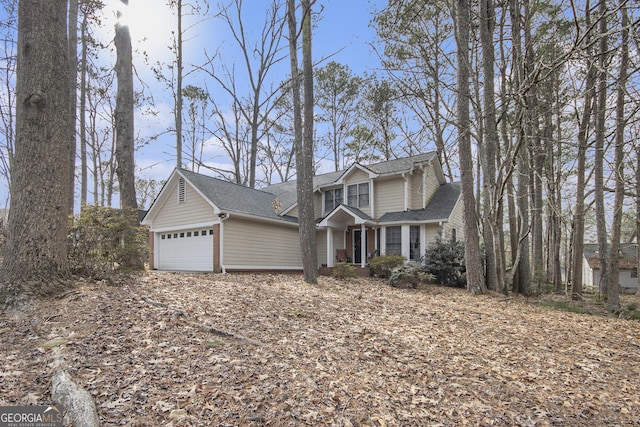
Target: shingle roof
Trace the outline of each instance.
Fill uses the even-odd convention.
[[[379,220],[380,223],[389,222],[414,222],[429,221],[448,220],[460,196],[460,183],[449,183],[440,186],[425,209],[385,213]]]
[[[620,243],[620,269],[632,269],[637,268],[637,260],[638,248],[637,244],[631,243]],[[599,244],[584,244],[584,255],[591,268],[596,269],[600,269],[599,248]]]
[[[412,169],[417,164],[425,163],[431,161],[436,155],[435,151],[405,158],[379,162],[362,166],[377,174],[384,174],[402,172]],[[283,207],[288,207],[292,205],[297,201],[296,186],[296,180],[275,184],[266,187],[262,190],[275,194],[282,203]],[[313,181],[314,188],[325,186],[335,182],[341,178],[345,172],[345,169],[340,171],[332,172],[321,174],[314,176]]]
[[[272,219],[283,220],[293,222],[297,222],[296,218],[284,216],[280,216],[274,211],[273,203],[276,196],[268,192],[251,188],[219,179],[196,173],[183,169],[179,169],[179,172],[207,198],[222,210],[249,214]]]

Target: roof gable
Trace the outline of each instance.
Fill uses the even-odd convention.
[[[423,209],[402,211],[398,212],[390,212],[383,215],[379,221],[380,223],[399,222],[431,222],[448,221],[460,197],[461,192],[460,187],[460,183],[449,183],[440,186],[432,198],[427,206]]]

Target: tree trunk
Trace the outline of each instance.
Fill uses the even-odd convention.
[[[78,42],[77,38],[78,24],[78,0],[69,0],[68,21],[68,38],[69,60],[69,71],[70,99],[69,107],[70,111],[70,118],[69,122],[71,139],[70,146],[69,163],[70,169],[69,184],[70,188],[69,193],[69,212],[72,216],[74,212],[75,196],[76,148],[77,142],[76,131],[77,111],[77,97],[78,57],[77,48]]]
[[[572,255],[572,299],[581,299],[583,290],[583,281],[582,274],[584,251],[585,211],[585,189],[586,185],[585,181],[587,141],[589,125],[592,112],[595,82],[595,66],[594,66],[590,48],[588,48],[586,57],[588,62],[588,69],[586,78],[582,117],[579,124],[577,139],[578,145],[578,152],[576,178],[576,200],[574,212],[574,221]],[[585,14],[585,24],[588,29],[591,24],[589,7],[587,7]],[[587,33],[585,43],[590,47],[590,37]]]
[[[469,66],[470,14],[469,0],[457,0],[455,13],[456,29],[457,61],[458,65],[457,78],[457,104],[458,142],[461,176],[461,186],[464,208],[465,254],[467,281],[467,289],[474,294],[486,293],[486,287],[481,263],[477,212],[474,194],[473,171],[473,164],[471,147],[470,118],[469,110],[470,96],[469,80],[470,74]]]
[[[497,216],[499,209],[499,196],[496,192],[496,153],[499,142],[496,118],[494,73],[495,57],[493,41],[493,33],[495,25],[495,12],[492,0],[480,0],[480,37],[482,45],[483,90],[484,110],[484,172],[483,176],[484,182],[483,197],[484,209],[484,235],[486,266],[486,284],[488,289],[503,291],[503,280],[499,280],[498,273],[502,268],[500,262],[499,237],[497,227],[499,222]]]
[[[624,177],[624,154],[626,121],[625,116],[625,98],[627,78],[627,71],[629,60],[629,49],[628,42],[629,36],[627,7],[624,0],[620,0],[621,26],[621,44],[620,51],[621,55],[617,85],[615,145],[615,189],[614,214],[612,227],[611,246],[609,261],[610,266],[609,271],[610,275],[607,286],[607,303],[610,310],[614,311],[620,309],[619,292],[619,258],[618,253],[620,245],[625,186]]]
[[[80,79],[80,120],[79,124],[80,146],[81,177],[80,206],[81,210],[87,204],[88,183],[87,145],[86,128],[86,114],[88,90],[87,83],[88,65],[87,61],[88,47],[88,13],[83,13],[81,28],[81,56]],[[97,200],[97,190],[94,194],[94,201]],[[98,184],[94,179],[94,185]]]
[[[598,54],[597,93],[595,103],[595,114],[596,118],[595,139],[594,178],[596,224],[598,247],[598,255],[600,262],[600,276],[598,286],[599,294],[602,298],[607,293],[608,273],[607,261],[609,252],[605,210],[604,187],[605,136],[607,101],[607,36],[606,12],[607,8],[605,0],[599,0],[599,21]]]
[[[295,0],[287,0],[287,11],[289,30],[290,56],[294,112],[295,144],[296,160],[300,242],[305,283],[317,284],[317,250],[315,240],[315,218],[313,204],[313,82],[311,47],[311,4],[309,0],[301,0],[302,12],[302,38],[304,93],[304,130],[303,128],[302,111],[300,95],[300,78],[298,69],[297,48],[297,25],[295,15]]]
[[[68,274],[67,245],[69,202],[70,105],[66,2],[61,0],[19,1],[18,18],[18,45],[16,95],[16,126],[15,159],[11,174],[11,198],[9,220],[9,230],[1,272],[2,286],[2,304],[18,304],[23,300],[57,291],[55,278]]]
[[[118,177],[120,192],[120,204],[122,208],[138,209],[135,191],[134,166],[134,108],[132,54],[131,40],[128,26],[124,26],[118,21],[115,31],[115,43],[117,54],[116,64],[117,86],[117,95],[115,113],[116,147],[115,151],[117,164],[116,171]],[[126,5],[129,0],[122,0]]]
[[[176,80],[175,107],[176,148],[176,167],[183,168],[183,148],[182,125],[183,95],[182,91],[183,67],[182,14],[182,0],[176,0],[178,26],[177,33],[176,60],[177,76]]]

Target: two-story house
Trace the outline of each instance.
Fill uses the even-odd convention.
[[[182,169],[175,169],[141,223],[150,227],[151,267],[156,269],[224,272],[242,270],[301,270],[302,266],[298,233],[296,183],[290,182],[272,185],[259,191]],[[371,257],[381,254],[401,254],[408,260],[420,260],[428,244],[439,238],[462,239],[462,205],[459,184],[447,183],[435,152],[367,165],[356,164],[342,171],[314,176],[314,202],[317,220],[316,237],[319,265],[333,266],[338,260],[365,266]]]

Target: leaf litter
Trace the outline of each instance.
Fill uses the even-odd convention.
[[[0,380],[0,406],[50,404],[53,347],[62,351],[71,377],[93,395],[103,425],[222,426],[287,426],[310,425],[347,426],[452,426],[463,425],[506,426],[623,426],[640,425],[640,325],[638,321],[565,312],[536,305],[523,298],[505,298],[500,295],[473,296],[460,289],[426,286],[418,290],[396,289],[374,279],[337,280],[320,276],[318,285],[305,284],[300,275],[272,274],[219,275],[150,272],[122,280],[118,285],[82,282],[62,300],[44,302],[28,313],[18,317],[3,313],[0,318],[0,356],[4,360]]]

